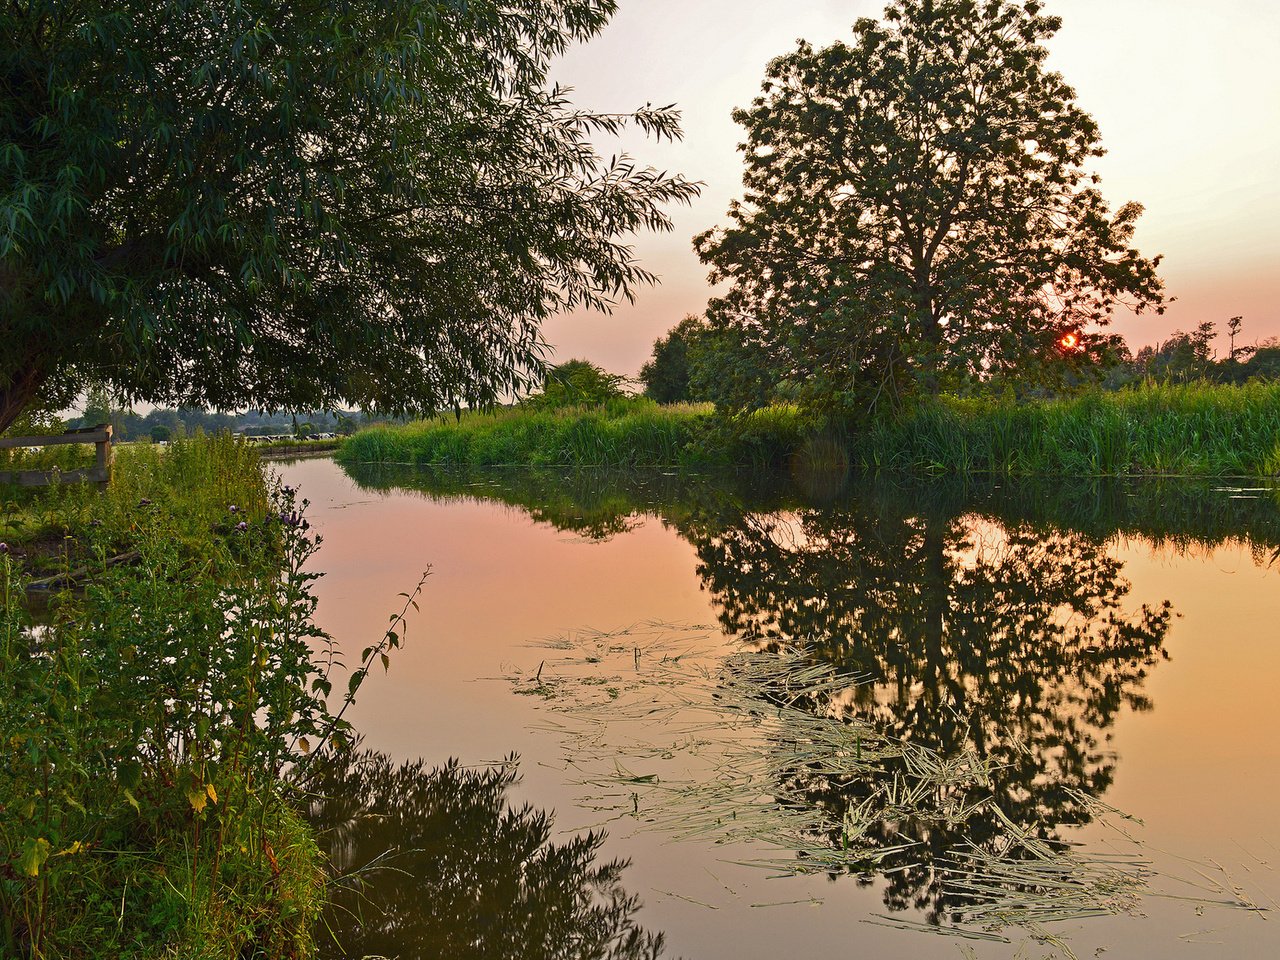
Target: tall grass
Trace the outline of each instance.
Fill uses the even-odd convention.
[[[309,620],[315,604],[302,568],[316,548],[287,488],[272,489],[253,452],[223,436],[182,441],[164,450],[143,446],[123,453],[105,494],[83,485],[56,487],[41,496],[38,511],[58,534],[51,545],[37,537],[0,548],[0,883],[0,957],[33,960],[78,960],[91,957],[296,958],[308,956],[324,886],[318,851],[283,777],[327,731],[333,730],[321,692],[328,687],[324,637]],[[50,560],[77,586],[50,596],[37,626],[30,580]]]
[[[710,467],[732,465],[780,466],[799,453],[810,459],[843,460],[863,469],[905,472],[1037,476],[1271,476],[1280,473],[1280,384],[1254,383],[1241,386],[1198,384],[1141,387],[1126,391],[1030,402],[948,397],[922,403],[905,414],[858,425],[828,423],[793,406],[779,405],[738,417],[719,417],[709,405],[660,406],[644,400],[617,401],[602,406],[541,410],[521,408],[363,431],[345,442],[338,457],[346,463],[398,463],[443,466],[659,466]]]
[[[469,413],[456,420],[422,421],[400,427],[380,427],[362,431],[344,443],[338,458],[347,463],[406,463],[442,466],[493,466],[498,465],[643,467],[766,464],[784,459],[800,441],[802,417],[794,407],[769,408],[732,421],[717,417],[709,404],[661,406],[647,400],[629,399],[597,406],[550,409],[516,408],[489,414]]]
[[[876,422],[853,442],[850,455],[862,467],[912,472],[1060,476],[1270,476],[1280,472],[1280,384],[1254,383],[1240,386],[1198,384],[1143,387],[1114,393],[1091,393],[1075,398],[1027,403],[973,399],[947,398],[922,406],[900,419]]]

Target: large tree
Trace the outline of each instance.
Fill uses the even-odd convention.
[[[88,382],[104,383],[123,398],[175,404],[325,407],[341,402],[399,410],[488,403],[538,377],[543,356],[539,323],[557,310],[583,305],[605,309],[651,279],[624,241],[636,229],[670,227],[662,206],[691,198],[697,188],[684,179],[596,155],[589,138],[633,122],[660,138],[679,136],[677,114],[667,107],[611,116],[577,111],[546,77],[551,57],[600,31],[615,9],[615,0],[354,0],[344,3],[180,0],[15,0],[0,7],[0,430],[40,393],[60,401]]]
[[[773,378],[803,383],[813,400],[853,409],[985,378],[1088,345],[1087,325],[1104,326],[1117,304],[1160,310],[1165,300],[1156,265],[1130,246],[1140,205],[1129,203],[1111,212],[1088,165],[1101,154],[1098,130],[1060,75],[1047,69],[1045,43],[1061,25],[1035,2],[988,0],[894,0],[882,21],[859,19],[852,41],[817,49],[806,43],[770,64],[761,96],[734,117],[745,126],[745,199],[732,203],[729,226],[703,234],[694,242],[716,281],[731,281],[730,291],[711,305],[711,320],[761,357]]]

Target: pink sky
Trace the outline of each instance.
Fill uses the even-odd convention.
[[[1047,0],[1047,10],[1064,18],[1064,28],[1051,43],[1052,63],[1076,89],[1079,103],[1097,119],[1108,154],[1098,164],[1104,192],[1114,207],[1133,199],[1146,206],[1136,243],[1146,255],[1164,254],[1162,273],[1175,302],[1163,317],[1120,315],[1113,326],[1135,347],[1162,339],[1172,331],[1243,314],[1245,342],[1280,334],[1280,66],[1280,5],[1271,0],[1222,0],[1212,5],[1190,0]],[[767,61],[789,50],[800,36],[818,45],[846,37],[855,18],[881,15],[883,0],[621,0],[619,13],[602,36],[566,56],[555,71],[558,80],[576,87],[575,102],[586,108],[613,110],[676,102],[684,112],[685,141],[658,146],[633,137],[600,146],[606,153],[624,149],[643,161],[705,182],[703,196],[689,209],[676,209],[674,234],[638,237],[635,248],[646,265],[663,276],[661,287],[642,291],[635,306],[621,305],[612,316],[584,314],[559,317],[545,328],[559,360],[583,356],[619,373],[634,374],[650,353],[653,341],[687,313],[701,312],[710,294],[705,270],[692,251],[691,236],[724,221],[729,200],[741,192],[740,129],[729,119],[732,108],[748,105],[758,91]]]

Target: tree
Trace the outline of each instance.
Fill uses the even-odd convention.
[[[691,352],[707,333],[707,324],[701,316],[687,315],[665,336],[655,341],[650,359],[640,370],[639,379],[644,385],[644,394],[659,403],[668,404],[700,399],[691,386]]]
[[[645,395],[659,403],[668,404],[689,401],[688,341],[702,322],[701,318],[690,314],[682,320],[665,336],[655,340],[650,360],[645,363],[639,372],[639,380],[643,383]]]
[[[1131,203],[1111,212],[1086,164],[1102,153],[1096,123],[1076,105],[1073,89],[1045,66],[1047,41],[1061,25],[1036,2],[1017,4],[1001,0],[894,0],[882,22],[860,19],[851,42],[818,49],[806,43],[770,64],[761,96],[734,118],[745,127],[745,198],[730,205],[730,226],[702,234],[694,242],[714,281],[733,284],[708,310],[713,323],[765,358],[773,380],[793,380],[818,404],[860,410],[989,378],[1087,341],[1086,325],[1105,325],[1115,305],[1161,311],[1165,302],[1157,265],[1130,245],[1141,206]]]
[[[582,405],[596,405],[625,396],[623,386],[625,378],[607,371],[597,365],[583,359],[573,359],[553,367],[547,374],[542,391],[527,398],[525,403],[534,406],[551,408]]]
[[[559,310],[581,306],[606,309],[654,277],[636,262],[624,237],[640,229],[669,229],[664,204],[690,200],[697,186],[619,157],[603,161],[590,145],[590,136],[634,124],[659,138],[679,136],[677,111],[647,107],[631,114],[590,114],[572,108],[565,89],[547,84],[548,62],[570,44],[599,33],[615,9],[615,0],[399,0],[297,5],[250,0],[230,5],[162,0],[15,1],[0,12],[0,430],[40,393],[65,403],[88,382],[104,383],[120,398],[188,406],[333,409],[340,400],[397,411],[488,404],[537,380],[544,352],[539,323]]]

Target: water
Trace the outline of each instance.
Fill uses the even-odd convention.
[[[776,480],[511,472],[458,476],[389,469],[348,474],[322,459],[282,468],[313,502],[310,516],[324,537],[319,619],[353,657],[377,636],[425,567],[432,570],[403,652],[364,685],[353,719],[375,757],[336,773],[318,817],[337,868],[354,871],[394,846],[402,850],[330,919],[348,956],[456,957],[665,956],[729,958],[853,952],[885,957],[1270,957],[1280,952],[1280,830],[1273,815],[1280,777],[1278,649],[1280,512],[1275,491],[1179,485],[865,483],[820,476]]]

